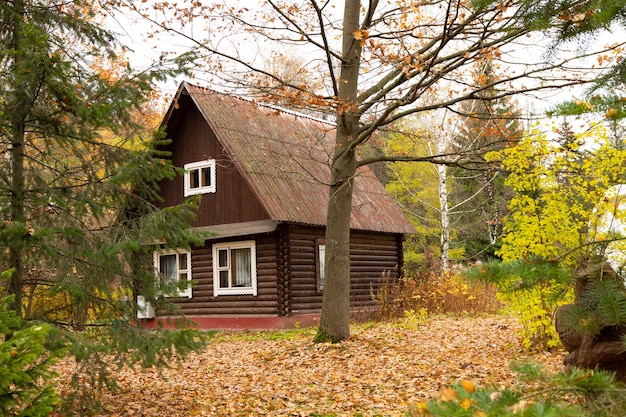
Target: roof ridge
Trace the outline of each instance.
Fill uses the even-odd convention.
[[[201,86],[191,83],[185,80],[184,83],[191,87],[209,92],[214,94],[218,94],[223,96],[227,96],[231,98],[238,99],[261,107],[265,107],[274,110],[293,115],[299,117],[308,119],[336,127],[336,122],[330,121],[293,110],[263,102],[248,98],[235,94],[228,93],[217,91],[207,87]]]

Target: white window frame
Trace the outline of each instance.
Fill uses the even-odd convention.
[[[193,195],[209,193],[216,193],[216,163],[215,159],[208,159],[208,160],[184,164],[185,173],[184,174],[184,195],[185,197]],[[200,178],[202,177],[201,173],[202,169],[205,169],[210,167],[210,184],[205,186],[192,187],[191,180],[193,171],[200,171],[197,176]]]
[[[213,260],[213,291],[214,297],[226,295],[257,295],[257,278],[256,255],[256,246],[255,241],[238,241],[234,242],[215,243],[212,248]],[[236,249],[243,249],[249,247],[251,255],[251,287],[234,287],[220,288],[220,271],[228,271],[229,283],[232,279],[231,250]],[[219,250],[227,250],[227,259],[228,265],[225,267],[220,267],[219,262]]]
[[[316,239],[316,245],[315,243],[316,253],[316,276],[317,292],[323,292],[325,281],[325,255],[326,247],[324,239]]]
[[[176,268],[177,266],[176,274],[177,282],[181,282],[181,275],[186,273],[186,280],[191,281],[192,280],[191,257],[191,252],[183,249],[179,250],[170,250],[154,251],[154,267],[158,282],[160,283],[161,275],[161,263],[160,261],[162,256],[172,255],[176,255]],[[171,297],[181,297],[192,298],[192,287],[190,282],[188,282],[185,289],[179,289],[175,295],[168,295]],[[186,268],[180,270],[180,255],[186,255]]]

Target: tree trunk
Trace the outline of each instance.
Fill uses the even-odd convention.
[[[7,104],[6,110],[12,119],[11,126],[7,126],[11,130],[9,159],[10,177],[10,209],[9,213],[12,231],[8,233],[9,255],[9,267],[13,270],[8,285],[8,292],[15,297],[9,307],[16,312],[18,316],[22,318],[22,304],[24,281],[24,268],[23,264],[24,250],[24,239],[28,236],[26,232],[25,197],[25,176],[24,172],[25,166],[24,156],[25,148],[25,125],[26,113],[30,103],[27,99],[27,86],[25,80],[19,79],[28,67],[24,64],[24,47],[22,40],[24,5],[22,0],[15,0],[14,5],[12,43],[12,47],[15,53],[12,67],[12,71],[17,82],[14,83],[16,101]]]
[[[441,242],[441,268],[445,271],[449,269],[449,256],[450,232],[449,209],[448,197],[447,178],[447,167],[444,165],[437,165],[438,177],[439,204],[440,208],[441,234],[440,244]],[[444,146],[440,145],[439,154],[443,154],[444,150]]]
[[[24,130],[22,128],[12,136],[11,141],[10,163],[11,171],[11,204],[10,215],[13,228],[20,234],[26,226],[25,212],[24,207],[24,192],[25,188],[24,177]],[[9,244],[9,267],[13,270],[9,280],[8,290],[14,297],[14,301],[10,304],[10,308],[16,312],[19,317],[22,317],[22,300],[24,281],[23,252],[24,245],[23,240],[26,236],[16,236],[16,233],[10,233]]]
[[[353,151],[337,159],[334,167],[333,184],[330,188],[329,204],[327,218],[325,265],[325,279],[321,321],[318,333],[318,340],[336,342],[349,338],[350,309],[350,223],[356,159]]]
[[[359,135],[359,116],[357,97],[361,47],[360,41],[354,39],[359,27],[360,1],[356,0],[345,0],[343,23],[342,62],[338,88],[338,97],[336,143],[331,168],[331,182],[327,218],[325,264],[325,279],[321,318],[315,341],[320,342],[327,341],[338,342],[350,337],[350,224],[354,183],[357,166],[355,150],[352,145]]]

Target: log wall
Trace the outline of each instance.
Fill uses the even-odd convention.
[[[275,234],[264,234],[255,236],[256,244],[257,284],[257,296],[247,295],[221,295],[214,298],[213,291],[212,245],[223,241],[219,240],[208,241],[204,247],[192,250],[192,278],[195,282],[192,298],[181,298],[175,300],[184,314],[189,316],[206,315],[278,315],[279,311],[278,307],[277,272],[278,267]],[[236,240],[251,240],[250,237]],[[233,238],[226,241],[235,241]]]
[[[195,249],[192,253],[192,266],[194,285],[192,298],[175,299],[184,314],[189,316],[208,315],[266,315],[287,316],[321,313],[322,293],[317,286],[316,239],[323,239],[324,233],[322,228],[293,225],[281,225],[276,232],[246,237],[237,240],[256,240],[257,258],[257,278],[258,296],[224,295],[213,297],[212,244],[222,242],[218,240],[208,241],[204,247]],[[363,232],[353,232],[351,240],[351,308],[355,310],[369,309],[375,306],[372,296],[383,284],[385,279],[397,279],[402,261],[401,239],[398,235],[382,234]]]
[[[355,310],[371,308],[375,305],[371,296],[383,285],[384,279],[398,279],[402,263],[402,245],[401,237],[396,235],[354,231],[351,237],[351,308]],[[324,229],[299,226],[292,226],[290,234],[291,284],[291,313],[317,313],[321,312],[322,293],[318,291],[316,277],[316,250],[315,241],[324,237]]]

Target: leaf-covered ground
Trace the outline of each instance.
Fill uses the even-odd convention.
[[[409,405],[437,396],[440,388],[458,379],[469,380],[481,385],[495,383],[505,386],[511,385],[517,377],[510,367],[511,361],[530,359],[543,364],[549,370],[560,370],[563,352],[530,354],[523,351],[515,333],[517,325],[513,318],[505,316],[431,318],[421,323],[406,321],[396,324],[359,325],[353,328],[351,338],[346,342],[334,345],[312,343],[313,331],[278,333],[235,333],[218,336],[203,353],[186,359],[182,365],[159,371],[126,369],[117,372],[119,388],[116,393],[107,392],[102,399],[104,409],[100,416],[307,416],[311,415],[364,416],[402,416]],[[60,393],[67,389],[63,374],[60,383]]]

